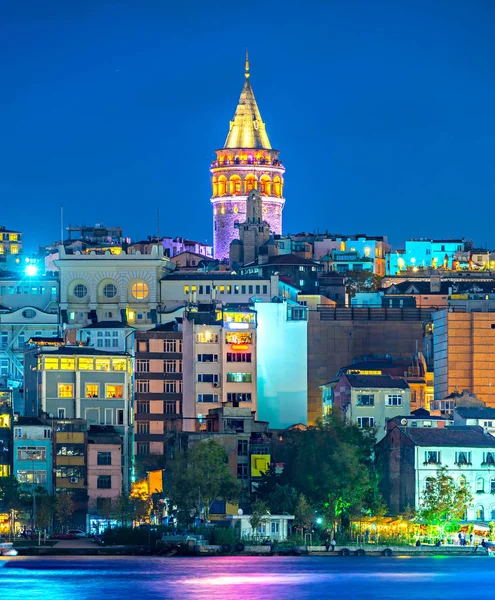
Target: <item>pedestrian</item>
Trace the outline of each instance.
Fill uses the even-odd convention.
[[[420,539],[417,539],[416,544],[415,543],[416,547],[420,547],[421,546],[421,542]]]
[[[368,528],[365,532],[365,543],[368,544],[369,540],[369,538],[370,532]]]
[[[332,552],[336,551],[335,550],[336,542],[334,538],[333,539],[333,535],[332,538],[330,542],[331,548],[332,548]]]

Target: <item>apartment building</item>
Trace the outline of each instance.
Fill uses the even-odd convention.
[[[0,478],[10,476],[12,473],[12,428],[13,424],[12,397],[12,392],[9,390],[0,390]]]
[[[229,305],[210,304],[198,306],[198,310],[184,312],[183,329],[184,347],[183,351],[184,377],[183,406],[184,431],[195,431],[204,420],[209,410],[228,402],[236,406],[247,406],[256,416],[257,404],[256,312],[252,306],[247,304]]]
[[[13,446],[13,474],[21,485],[30,488],[39,486],[45,488],[48,494],[53,494],[53,458],[52,423],[40,419],[36,417],[18,417],[13,424],[14,433]]]
[[[135,454],[139,456],[150,454],[166,454],[167,440],[182,428],[183,363],[182,333],[176,320],[149,330],[136,332],[135,337],[135,443]]]

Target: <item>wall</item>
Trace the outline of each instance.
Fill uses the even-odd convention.
[[[91,501],[95,502],[98,497],[105,498],[117,498],[122,491],[121,446],[114,444],[100,444],[88,443],[87,471],[88,481],[88,492],[91,509]],[[98,489],[97,484],[99,475],[111,475],[111,489]],[[98,452],[111,452],[111,465],[97,465]]]
[[[306,424],[308,417],[307,394],[307,356],[308,350],[307,321],[287,321],[287,303],[257,303],[256,309],[258,313],[257,348],[258,396],[258,420],[268,421],[271,429],[281,429],[299,423]]]
[[[348,318],[340,320],[325,320],[325,315],[321,312],[309,311],[308,316],[308,423],[314,423],[322,414],[321,392],[318,386],[328,382],[336,376],[339,369],[352,363],[353,358],[371,354],[389,354],[395,357],[412,357],[417,350],[422,349],[423,320],[400,320],[394,321],[352,320]],[[369,309],[372,318],[375,310],[380,311],[381,316],[384,309]],[[345,317],[348,310],[343,309]]]

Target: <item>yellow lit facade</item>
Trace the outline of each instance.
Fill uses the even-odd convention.
[[[285,168],[279,159],[279,151],[272,148],[250,82],[249,62],[246,67],[244,84],[234,116],[230,124],[224,147],[216,151],[216,160],[211,164],[212,182],[212,201],[214,218],[214,258],[228,258],[230,242],[238,237],[238,233],[234,225],[236,221],[244,222],[246,215],[246,198],[251,190],[257,189],[262,197],[264,218],[276,234],[282,234],[282,212],[285,201],[283,194]]]

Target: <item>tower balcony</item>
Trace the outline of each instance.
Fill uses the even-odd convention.
[[[278,159],[253,159],[251,160],[247,159],[247,160],[242,159],[226,160],[222,161],[216,160],[212,161],[211,168],[221,167],[228,167],[245,166],[252,167],[250,166],[273,167],[283,167],[283,163]]]
[[[242,202],[246,202],[247,198],[247,194],[243,194],[235,195],[229,194],[227,195],[217,196],[213,196],[210,200],[213,205],[222,204],[237,203]],[[269,195],[260,194],[263,202],[268,202],[282,206],[285,204],[285,197],[267,196]]]

